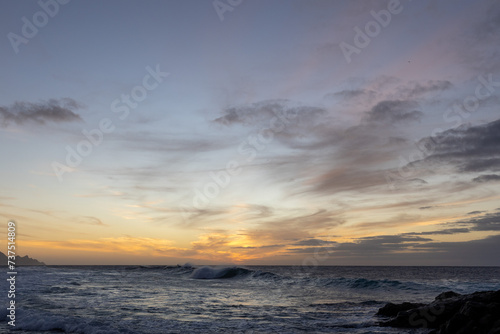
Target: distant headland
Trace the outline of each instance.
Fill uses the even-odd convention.
[[[26,256],[16,256],[15,265],[18,266],[36,266],[45,265],[45,263],[29,257],[30,256],[24,255]],[[8,259],[7,257],[4,253],[0,252],[0,265],[5,266],[8,264]]]

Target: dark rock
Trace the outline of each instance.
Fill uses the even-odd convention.
[[[405,303],[397,304],[389,303],[387,304],[383,307],[379,309],[376,315],[392,317],[396,316],[399,312],[417,308],[424,305],[425,304],[419,303],[415,303],[403,302]]]
[[[494,324],[492,328],[488,333],[489,334],[500,334],[500,320],[497,320]]]
[[[444,326],[443,330],[447,332],[453,333],[457,333],[461,330],[460,329],[467,325],[467,319],[462,316],[458,314],[456,314],[452,316],[452,317]]]
[[[436,297],[435,298],[436,301],[438,301],[442,300],[456,297],[460,297],[461,295],[455,292],[451,291],[447,291],[440,294]]]
[[[31,258],[26,255],[24,256],[16,256],[15,263],[16,266],[31,266],[44,265],[46,264],[35,259]],[[0,251],[0,265],[8,265],[8,257]]]
[[[472,333],[483,334],[500,334],[500,291],[494,291],[477,292],[467,295],[461,295],[451,291],[442,293],[436,297],[434,301],[427,305],[407,303],[397,304],[390,303],[378,310],[377,315],[388,316],[393,318],[387,321],[383,321],[378,324],[384,326],[406,328],[425,328],[434,329],[429,333],[436,334],[457,334],[461,333],[466,334]]]

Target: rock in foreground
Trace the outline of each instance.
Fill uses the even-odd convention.
[[[450,291],[442,293],[436,297],[434,301],[427,305],[410,303],[394,304],[390,303],[379,309],[377,315],[382,316],[394,317],[391,319],[380,323],[381,326],[405,328],[426,328],[433,329],[430,334],[500,334],[500,291],[493,291],[477,292],[467,295],[463,295]]]

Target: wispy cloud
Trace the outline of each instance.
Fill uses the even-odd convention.
[[[83,216],[79,223],[88,225],[103,226],[109,226],[101,221],[101,220],[95,217],[89,216]]]
[[[372,90],[360,88],[356,89],[348,89],[342,90],[338,92],[326,94],[325,98],[337,98],[346,101],[357,101],[361,99],[368,99],[368,98],[373,100],[377,95],[377,92],[373,90]]]
[[[487,182],[496,182],[500,181],[500,175],[494,174],[488,174],[486,175],[481,175],[477,177],[472,180],[474,182],[482,183]]]
[[[230,126],[231,125],[237,124],[257,126],[264,124],[268,124],[271,119],[278,117],[290,117],[294,119],[294,123],[298,124],[305,120],[316,117],[318,115],[322,115],[325,113],[325,109],[319,107],[299,105],[289,100],[281,99],[283,100],[270,100],[258,102],[246,105],[234,106],[225,109],[222,115],[214,120],[214,122]]]
[[[27,123],[34,123],[43,125],[47,122],[55,122],[53,123],[65,122],[82,121],[82,119],[77,113],[73,112],[84,107],[74,100],[69,98],[64,98],[62,99],[53,99],[36,103],[26,102],[16,102],[10,106],[6,107],[0,107],[0,122],[5,127],[13,123],[20,125]]]
[[[371,122],[390,123],[388,124],[394,123],[410,121],[417,121],[421,119],[423,115],[422,111],[417,110],[419,105],[416,102],[408,100],[388,100],[377,103],[367,114],[367,121]]]
[[[404,233],[404,235],[448,235],[462,233],[468,233],[471,231],[467,228],[452,228],[448,229],[434,231],[418,232],[414,232]]]
[[[430,80],[425,83],[412,82],[407,85],[403,86],[397,90],[397,94],[401,94],[401,98],[408,99],[416,99],[421,97],[430,93],[431,94],[435,95],[448,90],[452,88],[453,84],[447,80]]]

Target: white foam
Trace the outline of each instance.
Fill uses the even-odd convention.
[[[74,332],[86,334],[103,334],[114,333],[119,334],[120,332],[107,327],[106,328],[90,324],[80,318],[70,317],[63,315],[57,315],[46,312],[34,312],[27,310],[19,309],[16,315],[16,330],[35,331],[61,330],[64,332]]]

